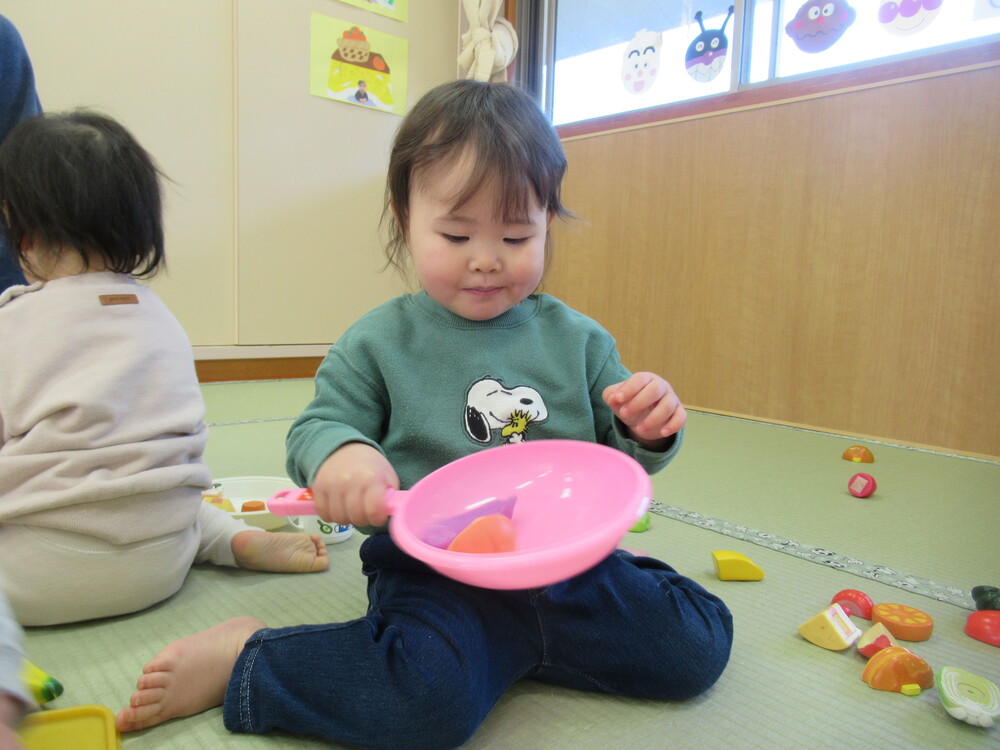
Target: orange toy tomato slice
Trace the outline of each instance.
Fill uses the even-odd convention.
[[[923,641],[930,638],[933,628],[933,620],[929,615],[915,608],[903,605],[891,603],[881,603],[873,607],[871,619],[873,623],[883,623],[893,636],[898,639],[908,641]]]
[[[447,549],[450,551],[472,553],[495,553],[510,552],[515,549],[515,530],[512,520],[501,514],[492,514],[475,519],[452,540]]]

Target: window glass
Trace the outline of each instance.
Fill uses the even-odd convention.
[[[554,124],[561,125],[739,90],[748,84],[764,84],[790,77],[883,61],[893,57],[940,51],[949,45],[971,40],[1000,39],[1000,0],[628,0],[541,0],[554,15],[550,72],[551,114]]]
[[[552,99],[553,122],[557,125],[725,92],[732,87],[732,46],[737,24],[735,17],[727,14],[733,0],[633,0],[625,4],[619,0],[559,0],[556,11]]]
[[[1000,32],[1000,0],[785,0],[782,4],[777,52],[776,77],[785,77],[917,51]],[[770,16],[771,0],[760,0],[756,6]]]

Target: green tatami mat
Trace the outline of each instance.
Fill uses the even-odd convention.
[[[746,527],[751,536],[757,532],[824,549],[871,564],[967,590],[978,584],[1000,585],[1000,464],[904,448],[695,412],[689,418],[686,441],[676,460],[653,479],[655,501]],[[877,492],[865,500],[848,494],[848,480],[857,472],[869,473],[877,480]],[[875,463],[854,463],[841,458],[845,449],[856,444],[868,445],[875,456]]]
[[[515,750],[634,748],[697,750],[852,747],[951,750],[1000,747],[1000,730],[973,727],[947,716],[934,690],[912,697],[872,689],[860,679],[864,661],[854,650],[830,652],[802,640],[796,628],[825,606],[834,592],[857,585],[854,577],[780,553],[724,538],[713,532],[667,519],[658,519],[651,531],[627,536],[626,546],[646,548],[724,599],[733,611],[736,637],[729,667],[715,687],[695,700],[679,703],[648,702],[566,690],[524,680],[504,695],[467,748]],[[252,614],[275,626],[351,619],[365,611],[364,581],[356,555],[358,537],[330,548],[332,568],[325,573],[299,576],[256,573],[203,566],[194,569],[180,592],[168,601],[139,614],[80,625],[28,630],[28,656],[64,683],[66,690],[53,707],[100,703],[117,710],[127,701],[143,665],[167,642],[236,615]],[[961,633],[966,612],[952,605],[928,601],[873,581],[862,586],[875,601],[893,601],[921,608],[935,619],[935,632],[929,641],[907,645],[934,667],[958,666],[1000,683],[1000,652]],[[321,748],[322,743],[285,734],[250,736],[229,733],[222,727],[221,708],[124,737],[124,750],[209,750],[255,748]],[[715,578],[711,553],[721,542],[753,558],[767,573],[761,582],[722,582]]]
[[[278,381],[256,381],[233,383],[213,383],[201,384],[206,407],[206,419],[209,424],[227,423],[254,420],[297,417],[314,397],[314,383],[310,378]]]
[[[612,748],[703,750],[851,747],[910,750],[1000,748],[1000,729],[974,727],[947,716],[934,689],[913,697],[872,689],[860,679],[865,661],[853,650],[830,652],[805,641],[796,630],[844,588],[861,588],[876,602],[894,602],[920,608],[935,620],[934,634],[927,642],[904,644],[935,667],[958,666],[1000,684],[1000,650],[963,634],[967,610],[874,580],[868,580],[690,523],[657,515],[649,532],[628,535],[623,546],[646,549],[721,597],[733,611],[736,637],[729,667],[713,690],[694,700],[677,704],[639,701],[560,689],[526,680],[512,687],[466,747],[478,749],[580,750]],[[686,445],[675,462],[654,479],[656,501],[751,531],[812,545],[962,587],[983,583],[1000,584],[997,556],[997,465],[873,444],[875,464],[855,465],[839,458],[851,440],[701,414],[691,414]],[[256,615],[273,626],[349,620],[365,612],[366,602],[355,537],[330,549],[332,570],[316,575],[279,575],[197,566],[178,595],[136,615],[77,625],[28,629],[28,657],[65,684],[66,691],[52,707],[99,703],[117,710],[126,703],[144,664],[166,643],[240,614]],[[210,435],[206,458],[215,476],[284,474],[284,436],[292,419],[313,395],[311,381],[205,385]],[[223,728],[219,708],[123,738],[124,750],[197,750],[328,747],[316,741],[285,734],[253,736],[231,734]],[[763,582],[718,581],[711,552],[721,549],[741,551],[766,571]],[[866,501],[846,493],[848,478],[859,470],[875,475],[880,490]]]

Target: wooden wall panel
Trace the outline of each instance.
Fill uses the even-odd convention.
[[[627,366],[660,372],[673,382],[683,400],[694,407],[1000,457],[1000,170],[1000,68],[994,67],[565,142],[570,165],[564,199],[581,220],[556,229],[555,259],[545,289],[601,321],[617,337]]]

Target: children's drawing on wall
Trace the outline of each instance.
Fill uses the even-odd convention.
[[[655,80],[659,67],[660,52],[663,43],[662,34],[644,29],[637,33],[626,46],[622,57],[621,80],[627,91],[633,94],[641,94],[649,89]]]
[[[703,21],[703,14],[701,10],[697,11],[695,18],[701,29],[701,33],[692,41],[687,50],[685,58],[685,63],[688,74],[697,81],[706,82],[714,80],[721,71],[728,52],[728,39],[725,35],[725,29],[736,8],[731,5],[720,29],[706,30]]]
[[[404,22],[408,21],[408,4],[409,0],[340,0],[340,2],[356,7],[360,8]]]
[[[348,22],[314,13],[311,17],[310,93],[316,96],[403,115],[407,97],[408,47],[407,40],[355,25]]]
[[[896,35],[907,36],[923,30],[935,19],[944,0],[902,0],[898,2],[891,1],[879,3],[878,20],[883,30]]]
[[[785,30],[787,34],[801,51],[812,54],[825,51],[835,44],[856,19],[856,10],[844,0],[809,0],[799,8],[793,19],[786,25]]]

